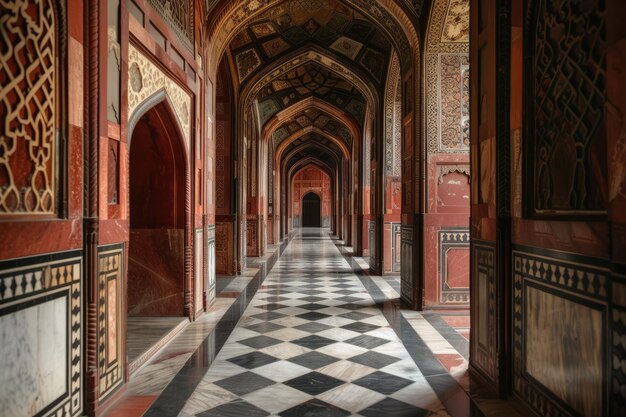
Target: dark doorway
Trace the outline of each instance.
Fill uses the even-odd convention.
[[[316,193],[310,192],[303,197],[303,201],[302,206],[303,206],[302,215],[303,219],[302,224],[303,227],[321,227],[321,202],[320,198]]]
[[[184,312],[184,279],[185,163],[182,139],[174,127],[176,123],[165,103],[160,103],[148,111],[137,123],[132,133],[130,145],[130,232],[128,278],[128,316],[182,316]]]

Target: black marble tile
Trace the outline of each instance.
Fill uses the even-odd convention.
[[[379,371],[373,373],[352,382],[355,384],[386,395],[390,395],[399,390],[413,383],[414,381]]]
[[[340,284],[331,285],[334,287],[339,288],[348,288],[353,286],[353,284],[340,283]]]
[[[351,303],[345,303],[347,304],[342,304],[337,306],[337,307],[349,310],[353,310],[354,311],[366,308],[369,306]]]
[[[339,317],[346,318],[354,320],[362,320],[368,318],[373,317],[373,315],[360,312],[356,311],[351,311],[353,312],[346,313],[339,315]]]
[[[293,340],[290,342],[313,350],[338,342],[335,340],[316,335],[311,335],[295,340]]]
[[[241,399],[237,399],[229,403],[221,405],[210,410],[197,414],[196,417],[239,417],[243,416],[250,417],[264,417],[271,414]]]
[[[282,417],[341,417],[350,415],[350,413],[345,410],[324,402],[318,399],[314,399],[287,410],[279,414]]]
[[[334,357],[314,351],[313,351],[288,359],[289,361],[297,364],[311,369],[315,369],[320,368],[340,360],[339,358]]]
[[[266,301],[270,303],[277,303],[283,301],[288,300],[288,298],[274,295],[271,295],[266,297],[261,297],[258,299]]]
[[[372,351],[364,353],[348,359],[350,361],[374,368],[378,369],[387,366],[400,360],[400,359],[392,356]]]
[[[259,333],[265,333],[281,329],[285,327],[285,326],[280,325],[270,322],[261,322],[263,323],[259,323],[245,327],[247,329],[258,332]]]
[[[329,315],[317,312],[307,312],[309,313],[305,313],[295,316],[306,320],[314,321],[329,317],[331,316]]]
[[[349,290],[345,289],[340,290],[332,291],[332,293],[340,294],[344,295],[348,295],[356,293],[360,292],[359,291]]]
[[[265,335],[261,335],[243,340],[237,342],[256,349],[260,349],[282,343],[282,341],[276,339]]]
[[[332,326],[316,322],[309,322],[311,323],[307,323],[293,327],[296,329],[304,331],[311,333],[316,333],[332,328]]]
[[[362,300],[361,298],[349,296],[345,296],[337,298],[337,300],[343,301],[347,303],[351,303],[353,302]],[[352,291],[351,293],[353,293]]]
[[[270,311],[276,310],[288,307],[289,306],[277,303],[267,303],[269,304],[259,305],[258,308]]]
[[[316,372],[310,372],[310,373],[300,376],[285,382],[283,384],[299,390],[311,395],[318,395],[343,384],[344,382],[338,379]]]
[[[309,295],[314,295],[321,294],[325,291],[323,291],[312,289],[304,289],[306,290],[302,290],[298,292]]]
[[[245,372],[240,374],[220,380],[215,382],[215,384],[239,396],[241,396],[275,384],[276,382],[251,372]]]
[[[387,398],[363,410],[359,411],[360,415],[367,417],[426,417],[429,413],[429,411],[422,409],[400,401],[391,398]]]
[[[260,320],[268,321],[275,320],[281,318],[286,317],[286,315],[281,313],[273,312],[268,311],[268,312],[261,313],[250,316],[252,318],[254,318]]]
[[[328,305],[319,304],[315,303],[309,303],[307,304],[299,305],[296,307],[300,308],[313,311],[314,310],[318,310],[326,308],[328,308]]]
[[[301,298],[298,300],[301,300],[313,303],[316,302],[325,300],[325,298],[316,296],[308,296],[306,297]]]
[[[257,352],[255,351],[232,358],[228,359],[228,361],[235,364],[248,369],[252,369],[272,363],[278,361],[278,359],[274,357],[261,352]]]
[[[378,326],[366,323],[360,322],[354,322],[356,323],[352,323],[342,326],[341,327],[341,328],[361,333],[365,333],[380,328],[380,326]]]
[[[349,343],[354,345],[368,349],[373,349],[384,344],[390,341],[382,338],[366,335],[361,335],[347,340],[346,339],[345,343]]]

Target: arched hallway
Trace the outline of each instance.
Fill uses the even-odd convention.
[[[394,415],[568,417],[622,417],[626,415],[626,99],[626,2],[617,0],[0,0],[0,417],[96,417],[246,415]]]

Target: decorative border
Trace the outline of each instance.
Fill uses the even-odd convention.
[[[567,417],[579,414],[546,387],[525,372],[525,345],[526,341],[525,332],[526,327],[525,322],[525,289],[529,284],[556,297],[563,297],[573,302],[584,304],[603,312],[603,345],[608,345],[607,328],[608,305],[610,290],[610,271],[600,261],[543,249],[514,246],[512,251],[513,303],[513,392],[536,410],[542,410],[543,414],[558,417]],[[607,355],[603,352],[603,368],[604,380],[602,384],[603,415],[607,414],[606,390],[609,385],[606,381]]]
[[[469,304],[470,298],[469,287],[462,288],[460,287],[450,287],[448,283],[447,266],[447,254],[448,250],[453,249],[466,248],[469,252],[470,240],[469,228],[444,228],[438,231],[438,244],[439,264],[441,281],[440,302],[443,304]]]
[[[122,282],[124,274],[124,244],[116,244],[98,248],[98,301],[97,306],[98,316],[97,321],[98,330],[97,341],[99,393],[102,400],[113,392],[123,383],[124,375],[125,354],[123,348],[121,318],[123,314],[122,291]],[[110,346],[108,346],[108,334],[110,324],[108,320],[108,282],[117,280],[116,285],[117,292],[116,297],[117,307],[116,322],[117,332],[116,336],[117,348],[117,356],[109,362],[107,356]]]
[[[396,273],[401,273],[401,266],[402,262],[401,258],[402,236],[402,226],[400,222],[391,222],[391,248],[392,246],[391,272]],[[396,262],[397,257],[397,253],[400,253],[400,257],[398,262]],[[398,236],[399,238],[400,248],[396,243],[398,240]]]
[[[215,301],[216,293],[216,225],[208,225],[207,228],[207,281],[208,286],[206,297],[207,307]]]
[[[473,313],[472,322],[473,334],[470,340],[473,347],[472,358],[472,362],[494,382],[498,381],[497,344],[497,308],[496,289],[495,262],[496,252],[495,245],[491,242],[473,240],[470,245],[472,264],[472,281],[473,293],[471,297],[472,303],[475,307]],[[481,274],[486,277],[487,287],[488,301],[486,305],[479,304],[478,295],[478,278]],[[487,334],[488,336],[487,345],[483,345],[477,336],[479,326],[487,325]],[[487,323],[479,323],[479,308],[487,308]]]
[[[81,250],[71,251],[17,259],[0,262],[0,300],[2,304],[0,310],[0,317],[50,300],[51,293],[58,295],[63,292],[67,295],[68,329],[67,373],[68,387],[69,391],[53,401],[39,413],[39,416],[67,415],[76,416],[82,413],[83,401],[83,391],[82,387],[83,371],[82,353],[83,349],[81,280],[83,263]]]
[[[203,274],[203,252],[204,248],[203,241],[203,233],[205,231],[201,228],[195,230],[194,249],[194,309],[196,314],[202,312],[204,309],[204,304],[203,299],[204,295]]]
[[[369,262],[370,268],[375,269],[376,265],[376,260],[377,256],[376,249],[376,225],[375,221],[370,220],[368,223],[368,231],[369,253]]]
[[[412,271],[413,233],[413,225],[401,225],[401,273],[401,298],[413,306],[414,299],[413,276]]]
[[[611,376],[612,384],[612,395],[610,399],[612,410],[611,415],[616,417],[626,415],[626,371],[622,364],[625,357],[626,359],[626,275],[614,273],[612,277],[612,293],[613,295],[610,321],[612,340],[611,356],[612,372]]]

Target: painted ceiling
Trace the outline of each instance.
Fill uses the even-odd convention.
[[[315,107],[311,107],[302,111],[276,129],[273,135],[275,147],[278,147],[280,143],[288,137],[300,131],[304,128],[315,127],[336,137],[342,140],[349,150],[352,144],[352,136],[350,131],[346,125],[336,119],[331,115]]]
[[[260,91],[257,97],[259,104],[259,112],[262,124],[266,123],[271,117],[280,111],[306,98],[315,97],[329,103],[351,115],[360,124],[363,120],[366,105],[366,101],[362,94],[348,81],[316,62],[308,62],[283,74],[267,85]]]
[[[241,84],[272,61],[313,44],[323,48],[346,63],[358,65],[378,83],[382,82],[391,49],[391,45],[383,33],[372,25],[360,13],[336,0],[289,0],[270,9],[236,35],[230,45],[238,76]]]
[[[313,133],[309,133],[289,144],[282,155],[289,158],[286,165],[288,167],[306,158],[313,158],[327,163],[333,167],[334,161],[333,156],[337,160],[341,160],[341,151],[337,145],[330,140],[320,135]],[[289,155],[294,151],[293,155]]]

